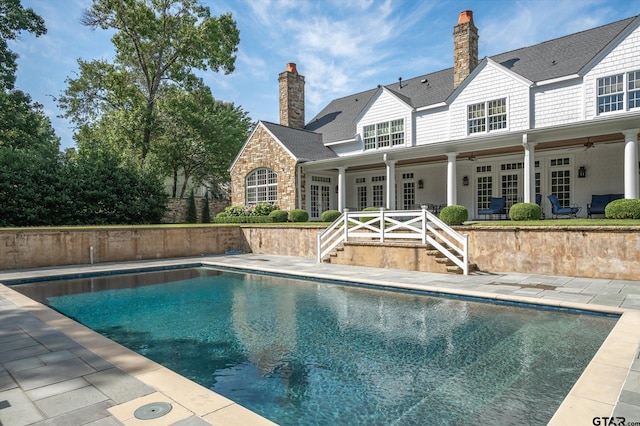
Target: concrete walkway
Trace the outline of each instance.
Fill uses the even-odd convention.
[[[226,425],[273,424],[231,401],[196,384],[0,284],[0,425],[173,425],[222,424]],[[627,423],[640,421],[640,282],[522,274],[482,274],[466,276],[346,266],[316,263],[314,259],[253,254],[218,256],[24,270],[0,271],[0,282],[38,277],[159,267],[191,263],[223,266],[422,290],[608,312],[623,315],[552,420],[554,424],[593,424],[593,417],[623,416]],[[151,402],[154,411],[160,401],[170,403],[173,409],[164,416],[151,420],[141,420],[135,417],[135,410]]]

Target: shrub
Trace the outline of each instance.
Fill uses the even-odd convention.
[[[267,216],[225,216],[221,217],[218,214],[214,220],[214,223],[272,223],[273,221],[271,217]]]
[[[323,212],[322,213],[320,217],[320,218],[322,222],[333,222],[342,214],[337,210],[327,210]]]
[[[367,207],[362,210],[363,212],[368,211],[372,211],[379,212],[381,209],[386,210],[386,208],[382,207],[377,207],[373,206],[371,207]],[[366,217],[361,217],[360,220],[362,222],[367,222],[373,219],[374,218],[373,216],[369,217],[368,216]]]
[[[468,212],[465,206],[457,205],[452,205],[443,208],[440,213],[440,219],[448,225],[452,226],[456,225],[460,225],[468,219]]]
[[[288,212],[285,210],[274,210],[269,213],[268,217],[270,217],[271,218],[273,222],[278,223],[287,222],[288,218]]]
[[[229,214],[225,211],[221,212],[219,212],[216,216],[216,218],[220,218],[229,217]]]
[[[192,188],[188,200],[188,205],[186,222],[189,223],[197,223],[197,211],[195,201],[194,192]]]
[[[532,203],[517,203],[512,206],[509,210],[509,216],[511,220],[516,221],[536,220],[540,220],[542,213],[542,209],[538,204]]]
[[[238,217],[243,216],[268,216],[271,212],[279,209],[278,206],[264,202],[258,204],[254,206],[229,206],[225,208],[225,212],[227,212],[229,216],[234,216]]]
[[[609,219],[640,219],[640,199],[618,199],[620,200],[615,200],[606,205],[605,210],[605,217]]]
[[[205,193],[205,197],[203,198],[202,215],[202,223],[210,223],[211,221],[211,217],[209,204],[208,193]]]
[[[307,222],[309,218],[309,216],[308,212],[302,209],[293,209],[289,214],[289,220],[292,222]]]

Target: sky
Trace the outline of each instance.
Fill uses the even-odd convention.
[[[479,58],[524,47],[640,14],[640,0],[199,0],[210,8],[212,15],[231,13],[240,31],[240,38],[234,72],[228,75],[207,71],[199,74],[210,87],[215,98],[241,107],[253,119],[279,123],[278,88],[277,78],[289,62],[296,63],[298,72],[305,77],[306,122],[310,121],[331,100],[395,82],[451,67],[453,63],[453,30],[461,11],[472,10],[475,24],[479,32]],[[114,54],[110,31],[87,28],[80,23],[83,10],[90,7],[92,0],[22,0],[22,5],[33,10],[45,20],[48,34],[36,38],[25,32],[9,47],[19,55],[16,87],[32,96],[33,100],[43,105],[45,114],[50,118],[63,149],[75,146],[72,124],[63,118],[55,100],[67,87],[66,79],[77,77],[77,60],[112,59]]]

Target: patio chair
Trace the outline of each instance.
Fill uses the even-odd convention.
[[[542,195],[540,194],[536,194],[535,197],[535,203],[540,206],[540,207],[542,211],[541,215],[541,219],[544,219],[545,217],[544,209],[542,205]]]
[[[491,215],[492,217],[495,215],[501,215],[506,214],[505,207],[505,199],[501,197],[500,198],[496,197],[491,197],[489,208],[485,209],[478,210],[478,215]]]
[[[557,197],[555,194],[551,194],[547,197],[551,203],[552,207],[552,218],[558,218],[558,216],[568,216],[572,218],[576,218],[577,213],[580,211],[581,207],[561,207],[561,206]]]

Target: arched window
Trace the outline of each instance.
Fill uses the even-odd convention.
[[[277,175],[273,170],[266,168],[259,168],[247,175],[245,183],[246,193],[246,205],[254,205],[258,203],[265,202],[273,204],[277,203],[277,195],[278,191],[277,182]]]

